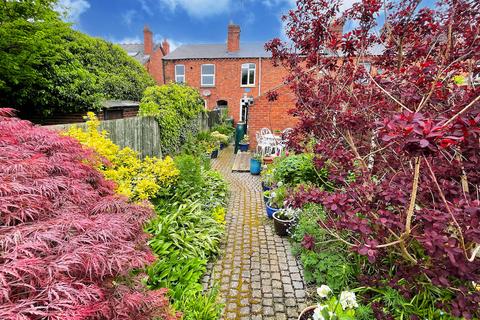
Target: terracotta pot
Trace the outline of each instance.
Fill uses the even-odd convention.
[[[263,157],[263,163],[265,164],[269,164],[273,163],[274,158],[269,156],[265,156],[267,157]]]
[[[315,304],[314,306],[310,306],[304,309],[301,313],[298,318],[298,320],[306,320],[312,317],[314,311],[317,307]],[[303,315],[303,319],[302,317]]]

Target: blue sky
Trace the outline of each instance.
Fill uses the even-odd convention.
[[[113,42],[132,43],[141,43],[143,39],[143,25],[148,25],[155,35],[155,40],[159,42],[167,37],[172,44],[173,48],[183,43],[225,43],[227,24],[231,21],[241,25],[241,41],[258,41],[265,42],[275,37],[283,37],[280,16],[294,6],[295,0],[60,0],[61,6],[69,8],[68,20],[74,23],[75,28],[90,35],[103,38]],[[349,7],[356,0],[344,0],[344,8]],[[424,0],[430,2],[433,0]]]

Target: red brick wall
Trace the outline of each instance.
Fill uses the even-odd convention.
[[[152,76],[158,85],[160,85],[164,84],[163,71],[163,64],[162,60],[163,56],[164,56],[161,48],[160,47],[151,54],[150,60],[145,66],[150,75],[152,75]]]
[[[254,149],[256,145],[255,134],[258,131],[263,128],[268,128],[273,132],[276,130],[283,130],[287,128],[292,128],[296,125],[297,121],[294,117],[288,114],[288,111],[295,108],[296,98],[295,96],[287,86],[283,86],[277,90],[279,95],[277,100],[269,102],[265,94],[255,100],[249,111],[249,119],[248,132],[250,139],[250,149]]]
[[[220,59],[170,60],[164,60],[165,74],[165,84],[175,80],[175,74],[174,67],[177,63],[185,65],[185,78],[187,84],[199,89],[201,93],[207,90],[211,92],[210,96],[204,97],[207,102],[207,107],[210,109],[214,108],[219,100],[224,100],[228,102],[229,115],[233,117],[236,123],[239,121],[240,111],[240,101],[244,94],[246,88],[241,87],[241,65],[245,63],[255,63],[256,67],[255,86],[249,87],[250,91],[247,95],[256,98],[259,96],[259,87],[260,63],[258,58],[243,58],[239,59]],[[261,94],[265,93],[269,90],[277,87],[282,84],[283,80],[287,75],[286,70],[281,67],[274,67],[270,59],[261,58]],[[201,87],[201,64],[215,64],[215,87]]]

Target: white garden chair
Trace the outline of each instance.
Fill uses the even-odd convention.
[[[272,149],[272,146],[268,139],[267,139],[264,137],[258,132],[256,132],[257,147],[256,148],[257,153],[259,153],[263,156],[269,153],[271,153]]]

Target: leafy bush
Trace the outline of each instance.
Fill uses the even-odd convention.
[[[154,317],[165,319],[178,319],[170,311],[164,290],[145,292],[137,277],[131,277],[130,270],[141,269],[152,260],[152,255],[146,244],[146,236],[142,231],[142,223],[153,214],[152,210],[145,206],[130,204],[123,198],[115,195],[112,184],[104,179],[101,174],[89,166],[92,154],[85,151],[78,142],[51,131],[34,126],[28,122],[8,117],[12,111],[0,109],[0,222],[1,226],[0,247],[0,277],[2,284],[0,299],[0,319],[7,319],[129,319],[150,319]]]
[[[276,160],[273,173],[276,181],[280,181],[286,184],[295,185],[307,182],[311,182],[319,185],[327,184],[328,171],[324,168],[317,170],[314,164],[314,159],[313,154],[299,154],[297,155],[292,155]]]
[[[178,153],[183,142],[187,139],[187,135],[182,135],[183,132],[198,132],[198,121],[195,121],[199,114],[204,112],[204,103],[198,91],[188,86],[173,83],[168,85],[158,86],[154,86],[147,88],[141,101],[139,114],[142,116],[152,116],[156,118],[160,127],[160,138],[163,151],[168,154],[174,154]]]
[[[352,288],[356,285],[359,272],[359,268],[357,262],[360,257],[353,253],[348,251],[348,247],[334,238],[324,229],[319,227],[318,221],[325,218],[325,213],[321,206],[315,205],[310,205],[304,208],[300,216],[298,224],[295,228],[292,237],[294,242],[293,247],[294,253],[299,256],[304,268],[304,276],[306,281],[318,285],[327,284],[333,291],[338,293],[342,288]]]
[[[175,165],[173,159],[168,156],[164,160],[153,157],[147,157],[142,161],[136,152],[127,147],[122,149],[111,141],[108,137],[108,132],[99,132],[99,121],[93,113],[88,113],[87,129],[83,130],[73,125],[65,134],[76,139],[83,145],[94,150],[100,156],[96,163],[97,168],[104,174],[107,179],[115,181],[117,184],[116,191],[134,200],[145,200],[154,198],[169,188],[176,182],[179,172]]]
[[[226,135],[229,139],[233,136],[235,132],[235,128],[230,124],[226,123],[220,123],[222,124],[215,125],[212,129],[212,131],[216,132],[215,131],[220,133],[221,134]]]
[[[20,110],[25,117],[34,114],[49,115],[55,112],[74,112],[90,110],[98,110],[104,100],[115,99],[140,100],[145,89],[155,83],[143,66],[118,46],[98,38],[94,38],[72,29],[71,25],[63,22],[52,9],[54,1],[8,1],[3,3],[0,19],[0,74],[0,105],[7,105]]]

